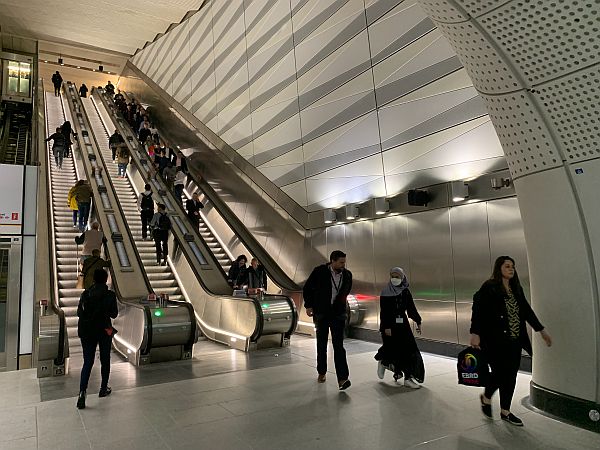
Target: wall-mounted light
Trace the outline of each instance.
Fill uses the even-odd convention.
[[[452,181],[451,184],[451,193],[453,202],[459,202],[464,200],[469,197],[468,184],[462,181]]]
[[[389,201],[385,198],[383,197],[379,197],[381,198],[375,198],[374,201],[375,213],[378,215],[382,215],[387,213],[390,209],[390,205]]]
[[[357,206],[353,205],[348,205],[345,207],[346,219],[349,220],[353,220],[359,217],[359,211]]]
[[[335,211],[332,209],[328,209],[324,211],[324,222],[325,224],[329,224],[337,222],[337,217]]]
[[[512,180],[509,178],[505,178],[499,177],[501,178],[493,178],[489,181],[491,181],[491,187],[496,190],[498,190],[504,188],[508,188],[512,184]]]

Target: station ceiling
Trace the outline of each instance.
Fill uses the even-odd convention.
[[[152,41],[158,33],[164,33],[171,24],[180,22],[189,10],[197,10],[205,0],[137,0],[129,2],[116,0],[0,0],[0,30],[5,33],[63,44],[82,45],[97,49],[131,55],[139,48],[143,47],[147,41]]]

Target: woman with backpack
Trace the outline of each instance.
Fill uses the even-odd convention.
[[[169,232],[171,228],[171,221],[166,211],[166,205],[158,203],[158,212],[153,217],[150,223],[150,228],[152,231],[152,235],[155,242],[156,250],[157,265],[161,265],[161,259],[163,260],[162,265],[167,266],[168,248],[168,242]]]

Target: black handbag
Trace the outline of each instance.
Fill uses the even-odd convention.
[[[473,347],[469,347],[460,352],[458,356],[457,366],[458,378],[458,383],[466,386],[485,387],[489,376],[489,366],[482,351]]]

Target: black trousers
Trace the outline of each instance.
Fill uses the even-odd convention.
[[[147,238],[148,228],[149,224],[153,217],[154,213],[154,212],[149,210],[145,211],[143,209],[140,213],[142,230],[142,238],[145,239]]]
[[[153,238],[155,243],[156,250],[156,254],[157,262],[160,263],[161,259],[166,260],[168,253],[168,231],[160,230],[155,230]]]
[[[60,94],[61,85],[54,85],[55,96],[59,96]]]
[[[99,347],[101,368],[101,388],[107,388],[110,372],[110,356],[112,337],[104,333],[99,334],[99,335],[92,337],[81,338],[84,362],[81,372],[80,383],[80,391],[84,391],[87,389],[89,380],[94,363],[96,352],[96,348]]]
[[[517,340],[506,340],[503,344],[495,345],[491,347],[484,347],[485,354],[488,360],[491,370],[490,376],[485,391],[485,396],[490,400],[496,391],[500,390],[500,404],[502,409],[509,411],[516,386],[516,380],[521,358],[521,343]]]
[[[349,376],[349,370],[346,358],[346,353],[343,345],[344,333],[346,322],[346,315],[319,315],[314,315],[313,320],[316,328],[317,350],[317,370],[319,374],[324,375],[327,371],[327,354],[329,331],[331,330],[332,343],[334,352],[334,362],[338,381],[347,380]]]

